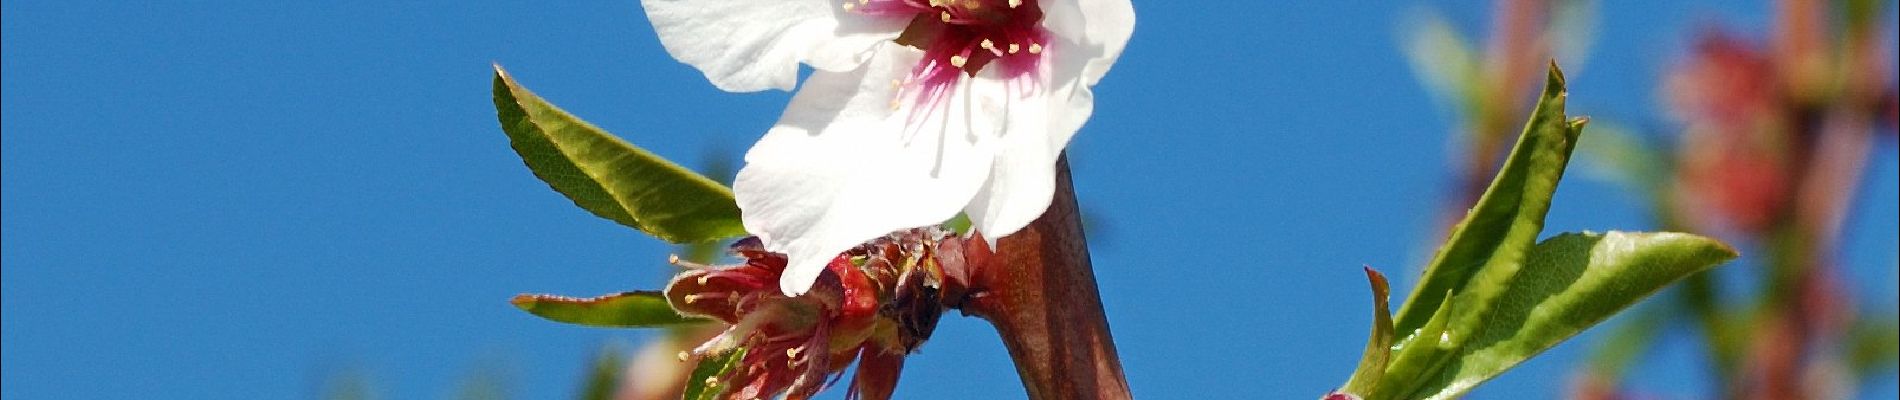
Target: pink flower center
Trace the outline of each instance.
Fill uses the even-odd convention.
[[[987,67],[1000,68],[1003,78],[1011,80],[1034,73],[1050,36],[1040,25],[1043,15],[1037,0],[845,0],[845,10],[863,15],[892,18],[911,18],[910,23],[896,40],[897,43],[922,50],[925,56],[912,71],[907,87],[920,104],[933,104],[942,99],[959,79],[959,73],[973,75]]]

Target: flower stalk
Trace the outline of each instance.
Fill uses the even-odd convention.
[[[1048,210],[1021,231],[998,240],[995,254],[972,271],[971,293],[960,306],[964,313],[991,321],[1002,338],[1031,399],[1127,399],[1130,395],[1094,278],[1066,155],[1056,162],[1056,188]]]

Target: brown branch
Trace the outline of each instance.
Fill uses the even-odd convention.
[[[975,271],[972,295],[962,307],[965,313],[986,319],[994,325],[1003,340],[1031,399],[1126,399],[1130,396],[1095,283],[1065,154],[1057,163],[1056,189],[1048,211],[1023,230],[998,240],[995,255]]]

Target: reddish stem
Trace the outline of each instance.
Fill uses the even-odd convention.
[[[1095,283],[1065,154],[1057,163],[1056,188],[1048,211],[1021,231],[998,240],[994,256],[973,272],[973,294],[962,307],[965,313],[986,319],[994,325],[1003,340],[1031,399],[1126,399],[1130,396]]]
[[[1530,109],[1524,100],[1543,82],[1541,73],[1549,60],[1549,45],[1544,31],[1549,24],[1550,11],[1543,0],[1496,0],[1492,2],[1491,41],[1484,56],[1483,75],[1487,78],[1482,81],[1462,128],[1469,131],[1462,134],[1469,142],[1458,169],[1462,175],[1452,202],[1448,202],[1442,218],[1447,231],[1465,216],[1469,205],[1474,204],[1488,187],[1499,169],[1514,139],[1516,131],[1528,116]]]

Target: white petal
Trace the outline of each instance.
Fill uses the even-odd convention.
[[[1053,196],[1056,160],[1074,135],[1092,114],[1093,102],[1090,86],[1098,82],[1119,55],[1133,29],[1133,10],[1127,0],[1045,1],[1045,25],[1054,35],[1035,77],[1040,81],[1032,85],[1011,84],[1008,90],[977,91],[1007,104],[1006,123],[990,178],[965,210],[976,229],[994,244],[994,240],[1019,231],[1046,211]],[[993,74],[978,74],[999,85],[1006,85]]]
[[[888,42],[896,38],[909,22],[907,19],[869,16],[844,11],[839,0],[831,9],[835,23],[830,34],[833,38],[808,48],[800,56],[801,60],[819,70],[844,72],[858,68],[872,56],[871,49],[881,42]]]
[[[1048,78],[1037,87],[1042,90],[1030,92],[1031,97],[1020,101],[1030,107],[1041,107],[1040,113],[1047,116],[1045,136],[1049,142],[1048,149],[1052,158],[1060,154],[1070,140],[1093,114],[1092,82],[1087,83],[1077,80],[1075,75],[1096,60],[1089,58],[1092,54],[1065,50],[1076,47],[1075,43],[1058,39],[1040,68],[1040,75]],[[1012,121],[1010,130],[1032,130],[1042,126],[1042,121]]]
[[[677,59],[702,71],[713,84],[722,90],[744,92],[772,89],[791,90],[796,83],[799,62],[806,60],[819,69],[838,70],[853,68],[862,63],[875,43],[895,38],[902,26],[899,22],[864,17],[843,12],[841,4],[834,0],[643,0],[642,4],[663,46]]]
[[[1045,12],[1044,26],[1057,36],[1071,39],[1080,46],[1069,50],[1085,54],[1088,59],[1081,75],[1088,85],[1094,85],[1104,76],[1122,52],[1134,29],[1135,15],[1130,0],[1075,0],[1042,2]]]
[[[1070,139],[1092,112],[1092,96],[1086,87],[1073,80],[1046,82],[1025,87],[1019,81],[1013,85],[996,79],[977,79],[977,86],[993,85],[1002,86],[1004,90],[978,90],[977,94],[992,96],[1007,104],[1007,120],[990,178],[965,209],[971,220],[974,228],[993,243],[995,239],[1015,233],[1043,214],[1050,204],[1055,183],[1055,162]]]
[[[903,78],[922,56],[918,50],[889,43],[879,45],[874,57],[860,69],[848,72],[816,71],[796,95],[777,125],[750,150],[735,183],[735,192],[747,230],[759,236],[768,250],[787,254],[790,263],[780,283],[788,296],[805,292],[830,259],[856,245],[897,230],[940,223],[953,216],[968,203],[990,172],[996,127],[1002,122],[959,106],[914,122],[911,104],[894,109],[892,99],[897,93],[896,79]],[[969,96],[957,95],[947,103],[970,104]]]

